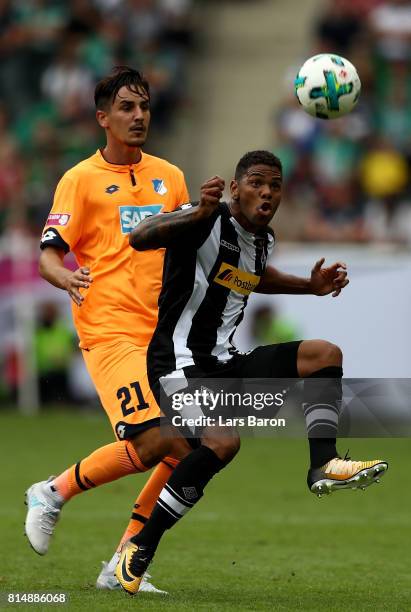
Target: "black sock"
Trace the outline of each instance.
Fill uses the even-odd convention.
[[[341,367],[335,366],[330,366],[312,373],[304,382],[304,413],[306,420],[310,451],[311,468],[317,468],[322,466],[337,455],[336,442],[342,395],[342,380],[343,371]],[[327,379],[321,382],[309,379]]]
[[[214,451],[205,446],[200,446],[181,461],[179,465],[175,468],[166,485],[162,490],[151,515],[141,531],[131,539],[134,543],[148,546],[156,547],[165,530],[171,528],[202,497],[204,488],[214,475],[224,467],[225,463],[218,458]]]

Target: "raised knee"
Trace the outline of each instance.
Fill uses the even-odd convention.
[[[343,356],[342,351],[339,346],[329,342],[324,342],[323,354],[322,358],[325,363],[324,367],[331,366],[341,366],[343,361]]]
[[[305,376],[327,367],[342,367],[343,355],[340,347],[330,342],[323,340],[311,340],[303,343],[301,354],[299,356],[299,371],[303,373],[299,374]]]

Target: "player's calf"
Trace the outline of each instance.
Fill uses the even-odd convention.
[[[148,468],[152,467],[160,462],[165,456],[171,456],[179,460],[181,460],[191,452],[192,448],[184,438],[180,435],[176,429],[164,425],[150,428],[135,436],[130,442],[141,461]]]

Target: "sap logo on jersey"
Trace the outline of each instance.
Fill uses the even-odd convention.
[[[159,213],[163,207],[160,203],[159,205],[135,206],[120,206],[119,209],[121,229],[122,233],[125,234],[129,233],[145,218]]]

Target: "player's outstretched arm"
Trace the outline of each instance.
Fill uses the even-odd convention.
[[[347,271],[346,264],[342,262],[337,262],[327,268],[322,268],[325,259],[321,258],[313,267],[310,278],[304,278],[286,274],[271,266],[267,267],[263,275],[259,284],[255,290],[258,293],[273,294],[310,294],[320,296],[327,295],[331,293],[333,297],[337,297],[343,288],[348,285]]]
[[[92,280],[89,269],[85,267],[78,268],[77,270],[73,271],[65,267],[63,263],[65,252],[61,249],[50,246],[41,251],[39,262],[39,273],[43,278],[56,287],[67,291],[74,302],[80,307],[85,297],[80,293],[79,288],[88,288]]]
[[[195,231],[204,220],[208,219],[216,209],[222,196],[222,194],[225,184],[223,179],[217,176],[204,183],[201,188],[200,205],[169,213],[154,215],[143,220],[129,235],[129,241],[131,246],[135,249],[141,251],[162,248],[171,246],[177,243],[186,236]]]
[[[310,294],[310,279],[308,278],[297,277],[292,275],[286,274],[271,266],[267,266],[265,271],[261,278],[260,282],[254,292],[268,294]]]

